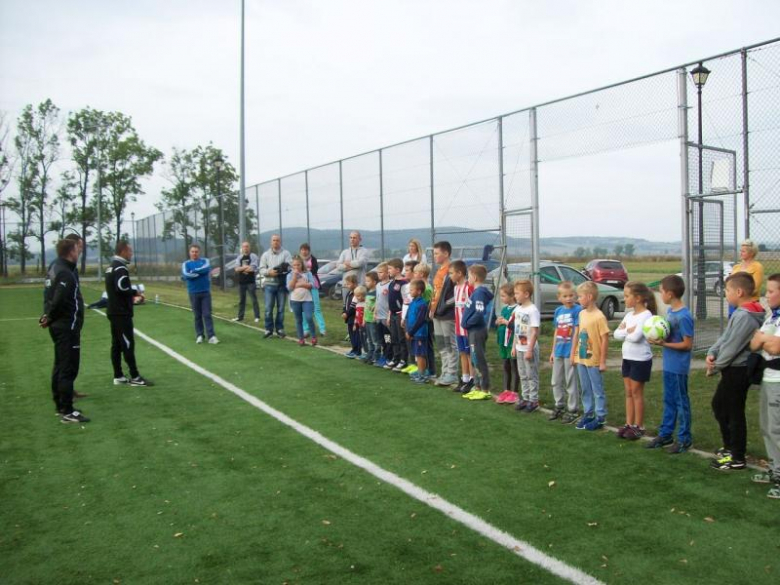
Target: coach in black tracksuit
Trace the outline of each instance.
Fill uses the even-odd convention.
[[[137,293],[131,284],[128,267],[133,253],[132,247],[125,241],[119,241],[116,246],[115,255],[105,274],[105,285],[108,301],[106,313],[110,322],[112,343],[111,350],[111,359],[114,372],[114,385],[127,384],[138,386],[146,386],[147,382],[140,375],[137,367],[134,350],[135,348],[133,318],[134,298]],[[122,355],[127,364],[130,375],[129,380],[122,371]]]
[[[51,382],[52,395],[58,412],[63,423],[73,423],[90,422],[88,418],[73,408],[74,382],[78,375],[80,362],[80,335],[83,324],[84,312],[84,305],[80,290],[76,267],[79,253],[77,243],[72,240],[60,240],[56,246],[58,258],[51,266],[47,274],[44,305],[44,313],[40,320],[41,327],[48,328],[54,345],[55,358]]]

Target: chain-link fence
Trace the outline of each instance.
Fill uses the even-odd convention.
[[[375,259],[404,255],[410,237],[418,238],[426,249],[439,239],[449,240],[459,256],[488,258],[503,265],[526,265],[529,276],[538,278],[540,262],[548,258],[576,258],[581,265],[599,252],[608,254],[619,237],[632,238],[630,250],[637,255],[677,257],[688,286],[686,300],[698,317],[696,348],[710,344],[724,324],[724,305],[721,268],[713,276],[712,262],[738,261],[740,239],[750,236],[762,247],[759,258],[768,274],[780,271],[780,130],[775,112],[780,103],[780,42],[775,40],[701,61],[711,74],[700,88],[690,74],[696,62],[326,164],[247,188],[247,210],[255,220],[246,232],[261,251],[274,233],[281,233],[284,247],[295,249],[306,240],[320,259],[334,259],[347,244],[349,232],[358,229]],[[149,274],[173,274],[184,255],[182,230],[165,228],[179,220],[168,212],[136,222],[139,271]],[[215,219],[201,210],[203,221],[192,232],[194,239],[210,238],[211,251],[218,251],[219,234],[204,224]],[[234,252],[238,242],[234,237],[224,248]],[[235,234],[235,222],[224,228]]]

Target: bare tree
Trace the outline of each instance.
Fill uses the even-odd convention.
[[[0,214],[3,206],[2,198],[3,192],[10,183],[13,175],[16,159],[10,148],[10,123],[6,112],[0,110]],[[7,276],[6,256],[7,242],[7,235],[4,233],[0,233],[0,274]]]

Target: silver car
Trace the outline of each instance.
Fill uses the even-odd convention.
[[[557,297],[557,285],[563,281],[570,281],[576,286],[583,282],[590,280],[586,275],[572,267],[561,263],[546,261],[541,261],[539,271],[540,286],[541,292],[534,294],[534,301],[539,309],[543,316],[551,316],[560,304]],[[598,305],[608,319],[613,319],[616,313],[625,311],[624,289],[602,284],[597,284],[599,292]],[[511,263],[506,266],[506,275],[500,282],[512,281],[523,278],[529,278],[532,272],[530,263]],[[501,269],[499,268],[489,273],[493,283],[497,283]]]

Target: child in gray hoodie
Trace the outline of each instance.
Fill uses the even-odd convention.
[[[725,296],[729,305],[738,307],[729,320],[723,333],[709,350],[706,359],[708,376],[721,372],[721,377],[712,401],[712,409],[721,431],[723,447],[717,451],[716,457],[711,463],[711,468],[723,471],[740,470],[745,469],[746,431],[745,405],[750,382],[747,370],[747,358],[750,353],[750,342],[756,330],[762,325],[765,314],[763,307],[756,301],[752,300],[755,284],[751,276],[746,273],[735,273],[726,280]]]

